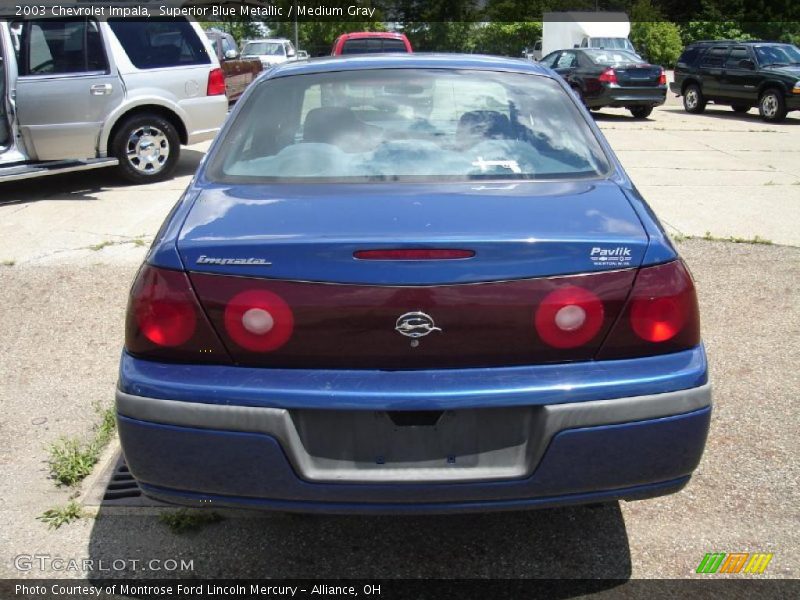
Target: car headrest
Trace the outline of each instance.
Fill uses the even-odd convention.
[[[459,120],[456,133],[457,140],[461,143],[475,143],[487,139],[513,139],[511,123],[507,116],[497,111],[485,110],[478,110],[464,113]]]
[[[304,122],[303,135],[303,141],[308,142],[335,144],[339,140],[357,135],[363,130],[363,124],[350,109],[342,107],[323,107],[310,110]]]

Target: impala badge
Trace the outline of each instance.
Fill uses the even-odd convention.
[[[418,338],[426,336],[432,332],[437,331],[442,331],[442,329],[436,326],[432,317],[423,312],[417,311],[405,313],[397,319],[395,330],[404,336],[412,338]]]

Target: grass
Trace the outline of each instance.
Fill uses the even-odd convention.
[[[219,514],[213,511],[197,510],[191,510],[183,508],[175,511],[165,512],[161,513],[159,519],[162,523],[166,524],[173,533],[180,534],[199,530],[207,525],[219,522],[224,519]]]
[[[89,249],[93,251],[99,251],[106,247],[113,245],[114,245],[114,242],[110,241],[104,241],[97,244],[89,246]]]
[[[728,242],[740,244],[772,245],[774,244],[771,240],[763,238],[757,235],[752,238],[745,238],[732,236],[724,237],[713,236],[708,230],[702,239],[709,241],[715,241]]]
[[[49,509],[36,518],[47,524],[49,529],[57,529],[64,525],[81,518],[84,516],[82,508],[76,501],[72,500],[66,505]]]
[[[113,241],[107,240],[94,245],[88,246],[88,249],[95,251],[99,251],[105,248],[110,246],[121,245],[131,243],[138,247],[142,247],[147,245],[147,241],[141,237],[126,240]]]
[[[100,454],[112,437],[116,426],[114,409],[110,408],[101,412],[101,422],[95,427],[91,438],[87,443],[75,438],[63,438],[51,445],[49,450],[50,456],[49,460],[51,476],[59,485],[74,486],[90,474],[94,466],[98,462]]]
[[[11,267],[15,265],[15,260],[2,260],[4,261],[0,262],[0,265],[8,267]]]

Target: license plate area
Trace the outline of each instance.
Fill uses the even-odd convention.
[[[318,480],[411,481],[440,480],[485,480],[523,477],[530,472],[530,449],[539,410],[536,406],[507,408],[436,411],[352,411],[300,410],[292,411],[292,419],[309,464],[305,470]]]

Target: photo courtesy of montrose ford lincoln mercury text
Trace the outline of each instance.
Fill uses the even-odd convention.
[[[500,510],[647,498],[675,492],[687,484],[704,450],[711,410],[711,394],[693,279],[644,199],[638,193],[580,100],[554,71],[527,61],[483,56],[400,54],[285,63],[263,74],[242,96],[191,184],[164,224],[131,287],[116,403],[121,444],[131,472],[146,494],[172,503],[323,512],[434,512]]]

